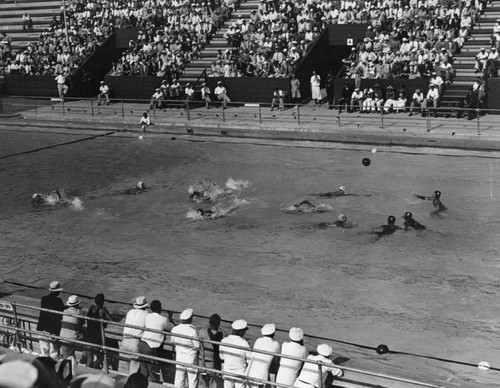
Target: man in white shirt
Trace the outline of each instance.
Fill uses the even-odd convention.
[[[162,93],[160,88],[156,88],[151,98],[150,105],[150,109],[161,109],[163,104],[162,103],[163,97],[163,93]]]
[[[475,72],[477,73],[482,71],[485,69],[489,54],[486,52],[485,48],[481,48],[479,53],[476,55],[475,68]]]
[[[227,95],[227,91],[225,87],[223,85],[221,81],[218,81],[217,86],[214,92],[218,100],[222,100],[223,108],[226,109],[227,105],[227,103],[231,102],[230,98]]]
[[[255,350],[261,350],[278,354],[280,353],[280,346],[278,341],[274,340],[275,330],[275,324],[265,324],[261,330],[263,337],[258,338],[255,342],[254,346],[254,352],[252,352],[248,363],[248,367],[246,373],[250,380],[249,386],[255,388],[264,386],[264,384],[257,382],[251,382],[252,378],[269,381],[269,373],[272,361],[277,362],[278,358],[279,357],[257,352]]]
[[[190,102],[194,100],[194,95],[195,91],[193,87],[192,87],[190,83],[187,83],[184,91],[186,96],[186,109],[189,110],[190,106]]]
[[[66,94],[69,88],[68,87],[65,83],[68,75],[65,71],[64,73],[60,72],[55,78],[57,85],[58,91],[61,101],[64,101],[64,97]]]
[[[124,324],[131,325],[144,328],[146,319],[148,313],[146,310],[148,303],[145,296],[138,296],[133,305],[133,309],[129,311],[126,315]],[[137,353],[139,350],[139,342],[141,339],[144,332],[142,329],[128,327],[124,327],[123,332],[123,339],[120,348],[124,350]],[[126,358],[130,359],[130,374],[135,373],[140,368],[140,364],[136,357],[129,355],[125,355]]]
[[[428,105],[432,104],[435,109],[437,108],[439,100],[440,95],[436,84],[431,84],[426,96],[422,104],[422,115],[425,115],[426,109]],[[434,115],[437,116],[437,112],[434,112]]]
[[[284,342],[281,349],[281,354],[304,359],[308,357],[308,352],[303,342],[303,331],[299,328],[290,328],[289,335],[290,341]],[[303,361],[282,357],[280,358],[280,364],[276,378],[276,383],[292,386],[297,378],[298,373],[303,365]]]
[[[220,351],[220,356],[223,361],[223,371],[237,374],[244,375],[247,367],[247,361],[250,357],[250,347],[248,342],[243,337],[247,330],[247,321],[240,319],[233,322],[232,327],[232,334],[226,337],[221,342]],[[243,388],[244,384],[242,379],[237,378],[224,375],[224,388]],[[249,350],[232,348],[222,344],[233,345],[249,349]]]
[[[317,71],[313,71],[310,81],[311,87],[311,97],[315,102],[316,106],[321,100],[321,93],[320,84],[321,80],[320,76],[315,72]]]
[[[100,85],[98,97],[98,105],[101,105],[102,98],[103,100],[104,98],[106,105],[109,105],[110,100],[109,97],[109,87],[104,83],[106,82],[102,81],[101,80]]]
[[[202,100],[204,100],[207,109],[210,109],[209,105],[211,101],[210,95],[211,93],[210,89],[205,82],[202,83],[201,92]]]
[[[179,334],[184,336],[188,336],[191,338],[183,338],[175,336],[172,336],[172,342],[175,347],[176,361],[192,365],[198,365],[199,348],[198,333],[196,327],[192,325],[193,309],[185,309],[180,315],[181,323],[174,327],[171,331],[172,334]],[[198,370],[195,368],[191,368],[179,365],[176,365],[174,388],[197,388],[198,384]],[[188,384],[186,384],[186,379],[188,380]]]
[[[332,353],[332,348],[327,344],[320,344],[317,348],[318,355],[311,355],[306,358],[309,360],[324,363],[321,367],[322,376],[326,378],[327,373],[331,373],[334,377],[342,377],[343,371],[335,366],[334,362],[328,358]],[[304,366],[294,385],[297,388],[311,388],[320,386],[318,368],[318,364],[314,363],[305,362]]]
[[[412,100],[410,104],[410,111],[409,116],[412,116],[413,114],[413,110],[418,107],[421,107],[423,103],[424,99],[424,95],[421,91],[420,89],[416,89],[413,95],[412,96]]]
[[[152,329],[162,331],[169,331],[173,327],[168,323],[172,321],[172,313],[168,311],[169,319],[161,315],[162,309],[161,301],[153,300],[150,305],[152,312],[147,315],[145,321],[145,329]],[[165,334],[145,330],[139,343],[139,353],[152,356],[158,356],[163,344],[165,338]],[[140,366],[141,372],[144,376],[148,376],[148,379],[153,382],[160,382],[159,373],[158,368],[150,362],[141,362]]]

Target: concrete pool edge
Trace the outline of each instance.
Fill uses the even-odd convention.
[[[346,127],[337,129],[332,127],[326,131],[322,128],[315,129],[307,128],[296,130],[284,126],[266,127],[246,126],[230,124],[220,125],[194,125],[189,122],[174,122],[160,123],[150,127],[146,133],[141,132],[137,124],[124,119],[105,120],[93,119],[72,119],[49,117],[33,117],[25,114],[24,119],[0,119],[0,124],[11,126],[28,127],[34,126],[71,132],[77,130],[129,132],[133,134],[176,135],[218,137],[249,139],[261,139],[283,141],[301,141],[341,143],[366,145],[447,148],[467,150],[488,151],[500,151],[500,134],[496,134],[491,131],[481,133],[452,133],[440,131],[420,132],[404,131],[392,131],[366,128],[362,130]]]

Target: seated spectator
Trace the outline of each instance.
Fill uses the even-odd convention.
[[[362,113],[369,113],[375,111],[374,95],[374,91],[370,88],[366,88],[363,92],[364,99],[362,103],[361,112]]]
[[[350,82],[344,82],[344,86],[341,92],[341,96],[339,100],[339,114],[341,111],[343,106],[345,111],[349,111],[350,109],[350,105],[351,99],[353,92],[349,83]]]
[[[397,103],[397,99],[398,97],[394,88],[392,85],[388,85],[386,89],[386,99],[384,105],[384,111],[387,113],[391,111],[396,103]]]
[[[142,131],[145,132],[148,126],[152,125],[150,117],[148,116],[147,112],[144,112],[143,115],[140,120],[140,123]]]
[[[459,101],[459,105],[458,105],[460,109],[457,114],[457,118],[462,118],[465,112],[469,121],[477,117],[477,111],[476,113],[477,103],[477,93],[472,86],[470,86],[465,97]]]
[[[150,109],[161,109],[163,105],[163,93],[161,92],[161,88],[156,88],[151,98],[150,105]]]
[[[190,102],[194,101],[195,97],[195,91],[191,84],[189,83],[187,83],[185,89],[184,88],[184,93],[186,97],[186,109],[190,109]]]
[[[436,110],[437,109],[440,97],[439,90],[436,84],[431,84],[427,93],[426,97],[423,102],[422,105],[422,116],[425,116],[427,113],[427,107],[432,104],[433,108]],[[436,118],[437,116],[437,112],[435,111],[434,114]]]
[[[350,103],[350,112],[354,112],[355,105],[356,106],[361,110],[362,109],[362,105],[363,99],[364,98],[363,91],[360,90],[360,88],[355,88],[355,89],[351,96]]]
[[[377,112],[381,112],[382,110],[382,106],[384,102],[383,92],[382,91],[379,84],[378,83],[374,85],[373,90],[373,106],[375,111]]]
[[[396,101],[393,105],[394,109],[395,109],[396,113],[399,113],[401,111],[406,111],[406,105],[407,99],[404,92],[400,91],[398,94],[398,98]]]
[[[275,88],[273,92],[273,96],[271,104],[271,111],[273,111],[275,106],[277,105],[279,106],[279,110],[282,111],[284,110],[284,104],[285,92],[279,88]]]
[[[210,89],[205,82],[202,83],[201,92],[201,96],[203,101],[205,101],[205,105],[207,109],[210,109],[211,96],[210,98],[211,93]]]
[[[475,71],[476,73],[485,71],[486,65],[489,55],[484,47],[480,48],[480,52],[476,55],[475,60]]]
[[[227,108],[227,103],[231,103],[231,99],[227,96],[227,91],[225,87],[223,86],[222,81],[218,81],[217,86],[214,92],[218,100],[222,101],[223,110]]]
[[[98,105],[99,107],[102,103],[102,100],[104,100],[107,106],[110,102],[109,93],[109,86],[104,82],[106,81],[101,81],[100,84],[98,98]]]
[[[33,30],[33,21],[30,15],[26,12],[24,12],[22,16],[22,19],[23,31],[28,30]]]
[[[422,105],[424,100],[424,96],[423,92],[419,89],[416,89],[412,97],[412,99],[410,105],[410,109],[409,116],[413,116],[413,112],[416,108],[420,108]]]

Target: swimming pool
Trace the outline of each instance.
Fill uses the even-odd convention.
[[[91,295],[103,291],[110,299],[131,300],[138,295],[161,300],[165,308],[180,310],[190,307],[203,316],[217,312],[225,319],[243,318],[256,323],[274,322],[280,327],[302,326],[305,332],[373,346],[386,342],[391,349],[476,363],[486,359],[494,367],[497,353],[499,266],[499,159],[470,156],[446,156],[282,146],[179,141],[166,138],[138,138],[107,137],[0,160],[1,258],[3,277],[42,287],[57,278],[66,288]],[[190,219],[189,214],[198,207],[209,209],[213,203],[194,203],[188,199],[188,187],[202,178],[223,186],[230,180],[249,183],[220,197],[217,203],[232,212],[213,221]],[[78,135],[11,132],[1,132],[0,156],[85,137]],[[386,222],[387,215],[394,214],[400,226],[407,210],[429,230],[401,232],[376,240],[369,230]],[[84,207],[31,207],[31,193],[49,191],[62,187],[70,197],[80,197]],[[413,194],[431,195],[435,189],[441,190],[443,203],[450,209],[440,217],[431,217],[432,203],[416,199]],[[303,198],[324,206],[327,212],[295,214],[283,211]],[[358,197],[320,198],[307,195],[336,190],[341,184]],[[343,212],[356,228],[317,227],[319,222],[332,222]],[[123,195],[123,191],[142,180],[152,189],[140,195]],[[476,370],[457,371],[451,367],[449,374],[486,382],[492,377],[476,376]],[[367,156],[373,163],[367,168],[360,161]]]

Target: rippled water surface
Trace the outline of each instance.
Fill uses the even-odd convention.
[[[164,306],[178,311],[191,306],[200,314],[220,313],[225,319],[245,318],[255,323],[274,322],[280,327],[301,326],[306,332],[373,346],[385,342],[393,349],[476,363],[484,359],[498,367],[499,303],[499,247],[500,163],[496,158],[461,157],[271,146],[107,137],[0,160],[0,259],[3,278],[43,287],[56,278],[68,289],[92,295],[102,291],[111,299],[130,300],[141,293],[162,300]],[[249,183],[218,198],[216,206],[230,213],[213,221],[199,220],[192,216],[197,207],[208,209],[216,204],[190,202],[187,188],[201,179],[212,180],[223,186],[229,180]],[[53,134],[4,132],[0,136],[0,157],[15,153],[85,137]],[[428,227],[426,231],[401,232],[376,240],[369,229],[385,223],[388,214],[394,214],[401,226],[404,211],[412,211],[416,219]],[[62,187],[69,197],[81,199],[83,207],[33,207],[29,202],[33,192],[48,192]],[[443,191],[442,202],[450,209],[439,217],[431,217],[432,203],[414,198],[414,193],[429,195],[436,189]],[[304,198],[322,206],[327,211],[295,214],[283,210]],[[339,198],[318,198],[307,194],[336,190],[341,185],[357,195]],[[334,221],[343,212],[356,227],[349,230],[317,224]],[[142,180],[152,189],[140,195],[122,195],[123,191]],[[372,165],[364,167],[360,160],[369,156]]]

